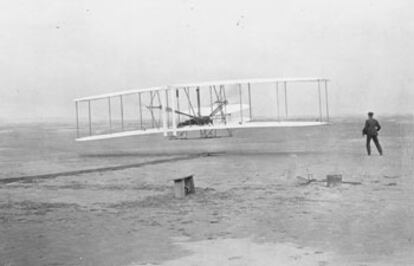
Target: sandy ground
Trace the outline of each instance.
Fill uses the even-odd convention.
[[[0,131],[0,179],[5,180],[12,177],[33,176],[16,182],[0,182],[0,265],[263,265],[414,265],[414,191],[413,166],[414,124],[412,118],[399,118],[382,119],[384,129],[380,137],[386,156],[366,156],[361,131],[361,121],[345,120],[328,127],[234,131],[234,138],[168,141],[159,136],[147,136],[91,143],[73,143],[73,129],[63,124],[38,125],[34,124],[4,126]],[[174,199],[172,179],[190,174],[195,175],[196,193],[184,199]],[[341,173],[345,181],[360,182],[361,184],[345,184],[335,187],[326,187],[325,183],[317,182],[304,185],[304,180],[309,177],[321,180],[331,173]],[[90,169],[89,173],[35,178],[43,174],[76,171]],[[129,165],[114,171],[107,167]]]

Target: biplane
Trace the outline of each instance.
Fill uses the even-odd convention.
[[[162,134],[167,137],[174,138],[186,138],[189,132],[199,132],[199,136],[204,138],[217,136],[217,131],[227,132],[230,136],[233,129],[318,126],[327,125],[329,121],[328,88],[328,78],[312,78],[278,79],[267,79],[231,80],[169,85],[150,88],[123,91],[75,99],[77,141],[86,141],[153,134]],[[305,109],[305,113],[301,115],[291,114],[290,109],[292,100],[291,95],[302,101],[295,110]],[[308,92],[300,92],[300,88],[294,84],[301,84]],[[312,103],[307,99],[316,98]]]

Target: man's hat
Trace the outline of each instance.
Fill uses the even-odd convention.
[[[375,114],[372,112],[368,112],[369,117],[370,116],[373,116]]]

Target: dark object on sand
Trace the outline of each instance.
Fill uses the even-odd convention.
[[[193,179],[193,175],[188,176],[183,178],[174,179],[174,194],[176,198],[184,198],[186,195],[190,194],[195,193],[195,188]]]
[[[327,175],[327,180],[326,178],[327,183],[327,187],[334,186],[338,185],[338,184],[342,183],[342,175]]]
[[[402,177],[398,175],[391,176],[385,175],[382,177],[389,179],[394,179]]]
[[[386,184],[386,186],[395,186],[398,184],[394,182]]]
[[[327,183],[327,187],[339,185],[337,184],[341,184],[360,185],[363,184],[361,182],[343,181],[342,179],[342,175],[327,175],[327,177],[325,180],[309,179],[308,177],[308,179],[298,176],[297,178],[305,181],[299,185],[307,185],[314,182],[318,182],[320,183],[325,182]]]

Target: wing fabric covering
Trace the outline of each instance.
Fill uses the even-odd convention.
[[[328,92],[327,87],[328,80],[323,78],[303,78],[301,79],[263,79],[220,81],[172,85],[112,93],[75,99],[77,141],[86,141],[154,134],[175,135],[184,132],[214,130],[247,129],[254,128],[319,126],[329,124]],[[308,102],[301,102],[305,97]],[[313,98],[314,102],[309,101]]]

